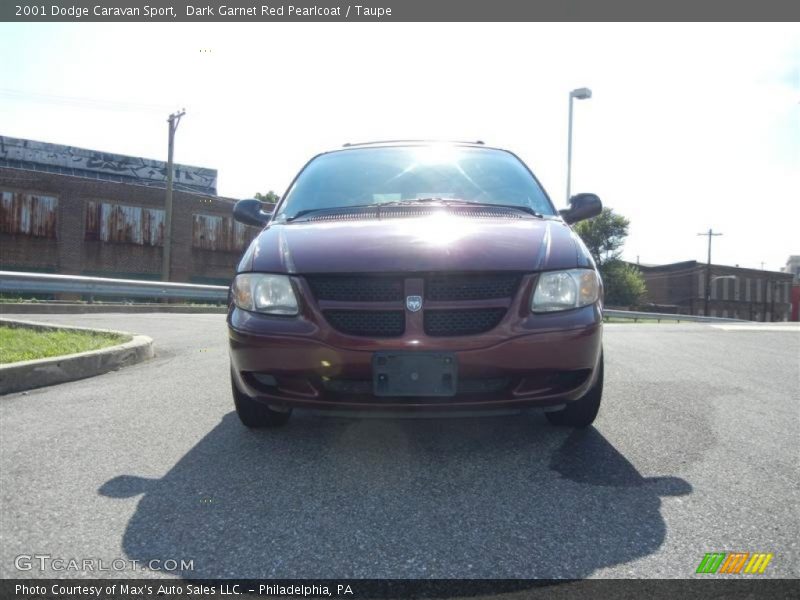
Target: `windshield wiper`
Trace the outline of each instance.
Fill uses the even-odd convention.
[[[501,204],[485,202],[469,201],[460,199],[456,199],[437,197],[426,197],[403,201],[395,201],[388,203],[383,203],[384,205],[389,204],[394,205],[420,203],[439,202],[445,206],[475,206],[513,209],[520,210],[538,218],[543,218],[543,215],[535,211],[532,207],[524,205],[517,205]]]
[[[290,222],[309,214],[318,212],[329,211],[339,211],[353,209],[371,208],[377,206],[377,204],[360,204],[358,205],[327,207],[306,209],[299,211],[293,215],[285,218],[285,222]]]
[[[381,207],[395,207],[416,204],[440,203],[444,206],[476,206],[494,208],[501,208],[519,210],[538,218],[543,218],[543,215],[537,212],[530,206],[502,204],[470,201],[432,196],[428,197],[405,200],[396,200],[366,204],[332,207],[305,209],[298,212],[292,216],[285,218],[285,222],[291,222],[308,214],[325,211],[340,211],[353,209],[376,208],[380,214]]]

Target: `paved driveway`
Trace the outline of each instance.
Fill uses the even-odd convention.
[[[279,577],[690,577],[706,551],[762,551],[776,554],[764,576],[798,577],[799,497],[797,484],[800,369],[800,331],[790,326],[724,329],[708,325],[648,324],[605,326],[606,386],[604,405],[596,427],[580,432],[551,428],[539,413],[476,418],[420,419],[344,418],[297,411],[285,429],[252,433],[239,424],[230,400],[224,315],[25,315],[29,319],[134,331],[154,337],[158,357],[152,361],[91,379],[0,398],[0,576],[7,577],[76,576],[82,572],[15,570],[18,555],[136,561],[193,561],[172,571],[106,571],[100,576]]]

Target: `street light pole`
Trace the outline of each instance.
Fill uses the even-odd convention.
[[[721,233],[714,233],[712,229],[709,229],[707,233],[698,233],[697,236],[708,236],[708,253],[706,274],[705,297],[704,315],[709,317],[709,313],[711,276],[711,243],[712,237],[724,235]]]
[[[582,100],[591,98],[592,93],[589,88],[578,88],[570,92],[569,97],[568,132],[567,167],[566,198],[568,205],[571,195],[571,176],[573,119],[573,100],[576,99]]]
[[[172,216],[173,208],[172,204],[174,167],[173,166],[174,140],[175,134],[180,121],[181,117],[185,115],[185,108],[180,111],[169,115],[168,120],[168,155],[166,179],[165,212],[163,243],[162,279],[169,282],[170,278]]]

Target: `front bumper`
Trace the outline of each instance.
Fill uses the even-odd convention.
[[[558,406],[579,399],[594,383],[602,345],[602,321],[596,307],[585,307],[582,314],[565,329],[548,329],[516,336],[482,347],[471,347],[466,339],[461,349],[457,340],[421,340],[420,344],[409,348],[408,340],[387,340],[380,345],[362,349],[339,347],[307,335],[290,335],[280,321],[276,321],[275,333],[268,333],[262,321],[255,323],[245,315],[237,315],[235,307],[229,321],[230,354],[234,381],[240,391],[266,404],[281,407],[303,407],[319,409],[387,410],[391,411],[456,409],[461,410]],[[372,355],[376,351],[431,351],[444,350],[455,353],[458,364],[459,391],[451,397],[383,397],[372,394]]]

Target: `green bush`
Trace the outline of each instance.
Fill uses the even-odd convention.
[[[605,304],[613,306],[624,306],[629,307],[638,305],[647,292],[645,280],[636,266],[622,261],[620,258],[630,223],[628,219],[616,213],[610,208],[606,207],[597,217],[578,223],[574,228],[592,255],[603,278],[605,289]]]
[[[619,260],[612,260],[600,266],[600,271],[603,279],[605,290],[605,305],[630,307],[638,305],[646,293],[646,285],[642,274],[636,266]]]

